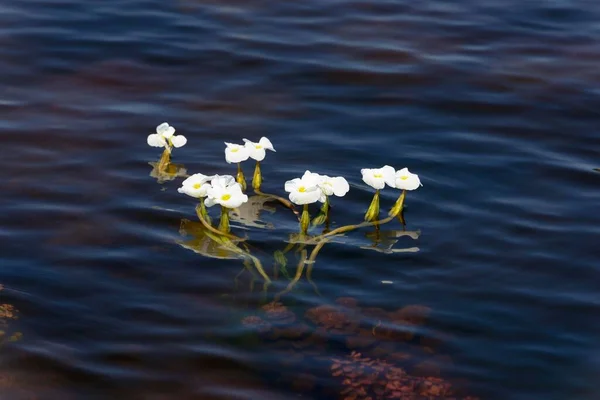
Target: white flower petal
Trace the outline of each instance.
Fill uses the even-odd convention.
[[[333,193],[338,197],[342,197],[346,195],[350,188],[348,183],[346,179],[342,177],[337,177],[333,178]]]
[[[167,139],[171,138],[174,134],[175,133],[175,129],[171,126],[170,126],[165,130],[163,131],[162,136]]]
[[[182,183],[182,185],[192,185],[198,183],[203,184],[207,182],[209,182],[217,176],[215,175],[209,176],[199,173],[197,173],[192,175],[185,179]]]
[[[418,176],[418,175],[411,173],[406,167],[396,172],[395,177],[395,187],[399,189],[406,190],[414,190],[418,188],[418,187],[422,185]]]
[[[243,140],[245,144],[244,146],[248,151],[249,157],[257,161],[261,161],[265,159],[266,153],[265,149],[260,143],[256,143],[244,138]]]
[[[183,146],[187,143],[187,139],[185,136],[181,135],[173,135],[171,138],[171,143],[172,143],[174,147],[179,148]]]
[[[157,134],[150,134],[147,138],[147,142],[149,146],[156,147],[163,147],[166,145],[166,141],[161,135]]]
[[[207,207],[211,207],[217,204],[217,203],[213,197],[207,197],[205,200],[205,204]]]
[[[303,191],[299,190],[294,191],[289,194],[289,197],[292,202],[299,205],[309,204],[317,202],[321,198],[322,192],[316,188],[312,190],[307,190]]]
[[[288,192],[292,192],[296,190],[301,180],[300,178],[296,178],[292,180],[290,180],[285,182],[285,191]]]
[[[156,130],[157,134],[161,135],[161,136],[168,130],[169,126],[170,125],[166,122],[164,122],[162,123],[156,127]]]
[[[214,187],[223,188],[225,188],[232,185],[236,183],[234,178],[230,175],[215,175],[211,181],[211,185]]]
[[[385,183],[389,186],[393,188],[395,187],[395,169],[388,165],[383,166],[380,170],[383,175]]]
[[[237,163],[245,161],[249,158],[250,154],[248,149],[242,145],[229,143],[225,142],[226,145],[225,154],[226,161],[229,163]]]
[[[270,150],[274,152],[276,151],[273,146],[271,142],[268,138],[264,137],[262,137],[259,142],[259,146],[260,145],[265,149],[266,149]]]

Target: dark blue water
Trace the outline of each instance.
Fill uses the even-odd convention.
[[[600,3],[593,1],[316,1],[292,2],[179,0],[59,1],[26,0],[0,3],[0,168],[3,172],[0,202],[0,305],[0,399],[266,399],[365,399],[360,385],[348,387],[332,366],[358,348],[362,356],[407,372],[406,379],[440,379],[457,390],[456,398],[507,399],[600,399],[599,249],[600,159]],[[378,248],[412,249],[390,254],[373,250],[374,229],[362,229],[324,246],[308,280],[305,271],[275,313],[268,306],[294,277],[299,254],[289,251],[287,267],[274,264],[273,252],[284,249],[298,225],[292,212],[271,202],[260,217],[274,229],[233,224],[233,232],[247,237],[248,249],[261,260],[273,283],[263,292],[264,279],[240,260],[211,258],[199,253],[204,239],[195,222],[194,200],[176,192],[181,176],[160,181],[149,175],[160,152],[146,145],[146,136],[166,120],[190,141],[173,155],[183,173],[235,173],[223,158],[223,142],[268,136],[278,150],[263,163],[264,191],[283,195],[283,182],[301,175],[305,169],[349,179],[351,192],[333,203],[333,227],[360,221],[373,193],[360,179],[360,169],[388,164],[418,172],[424,187],[408,194],[404,228],[397,220],[382,227]],[[428,316],[407,322],[397,310],[412,304],[430,309]],[[342,320],[341,325],[314,317],[318,306]],[[259,316],[271,325],[258,334],[247,316]],[[372,399],[420,398],[417,389],[403,397],[371,392]],[[386,209],[398,194],[388,189],[381,194]],[[345,308],[329,309],[339,297],[351,297]],[[351,345],[358,336],[369,343]]]

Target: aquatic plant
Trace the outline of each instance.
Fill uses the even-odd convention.
[[[361,169],[362,179],[365,183],[376,190],[375,194],[371,203],[365,214],[364,220],[368,222],[375,221],[378,219],[380,210],[380,191],[385,187],[386,183],[390,186],[394,188],[394,177],[395,171],[393,167],[387,165],[377,169]]]
[[[175,135],[175,128],[165,122],[157,126],[155,134],[150,134],[147,139],[147,143],[151,146],[156,147],[164,147],[170,151],[173,147],[178,148],[184,146],[187,142],[186,136],[180,135]]]
[[[422,186],[419,177],[405,168],[396,171],[393,167],[388,165],[373,169],[369,168],[361,169],[362,181],[376,190],[362,223],[337,227],[330,231],[331,196],[343,197],[351,190],[348,181],[342,176],[333,177],[312,172],[307,170],[301,177],[286,181],[283,186],[289,200],[274,194],[262,193],[261,188],[263,177],[260,164],[266,159],[266,150],[276,151],[269,138],[263,137],[257,142],[243,138],[244,145],[225,142],[225,162],[237,165],[237,175],[206,175],[197,173],[187,177],[178,188],[178,192],[197,199],[196,213],[205,233],[199,232],[198,226],[194,228],[195,240],[179,243],[202,254],[208,251],[216,251],[215,256],[219,258],[228,258],[237,255],[258,270],[266,283],[271,282],[259,259],[251,254],[244,238],[231,233],[229,212],[236,221],[255,228],[272,227],[273,224],[257,224],[260,212],[267,202],[277,201],[292,211],[299,220],[299,233],[291,234],[287,247],[274,253],[274,262],[291,281],[285,289],[277,295],[276,299],[290,291],[299,280],[308,265],[306,273],[310,283],[318,290],[310,278],[312,267],[319,252],[326,243],[348,232],[367,227],[375,227],[375,232],[366,234],[373,242],[374,246],[358,246],[391,254],[408,251],[419,251],[415,247],[397,250],[391,248],[398,240],[385,240],[389,233],[394,237],[406,236],[417,239],[418,233],[400,231],[380,232],[379,227],[397,218],[405,225],[402,215],[406,193]],[[175,135],[175,129],[166,122],[156,127],[156,133],[148,136],[148,145],[165,148],[160,160],[153,164],[153,176],[159,177],[159,182],[172,179],[185,173],[172,173],[171,148],[184,146],[188,141],[183,135]],[[244,211],[240,208],[250,200],[245,193],[247,186],[241,163],[249,159],[257,161],[251,185],[255,193],[251,207]],[[380,191],[386,187],[402,191],[385,219],[380,219]],[[309,206],[315,203],[322,203],[319,213],[312,221],[313,228],[325,223],[325,228],[321,234],[309,236],[311,222]],[[294,278],[286,274],[287,258],[285,254],[294,249],[300,257]],[[221,213],[219,225],[214,228],[207,208],[220,205]],[[297,212],[295,206],[302,206],[302,213]],[[180,165],[176,171],[186,171]],[[387,247],[382,247],[379,243],[387,243]],[[310,252],[306,246],[314,246]],[[209,240],[215,245],[208,245]]]

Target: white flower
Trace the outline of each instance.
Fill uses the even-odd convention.
[[[217,204],[230,209],[236,208],[248,201],[248,195],[243,194],[241,186],[232,176],[218,176],[217,174],[211,182],[211,186],[207,191],[207,197],[205,201],[206,206],[211,207],[216,204]]]
[[[325,197],[319,187],[320,178],[318,174],[314,174],[309,171],[306,171],[302,178],[296,178],[285,183],[285,191],[289,193],[289,200],[298,205],[310,204],[318,201],[325,202]]]
[[[320,181],[318,185],[324,195],[329,196],[334,195],[338,197],[343,197],[349,190],[349,185],[346,179],[342,177],[330,177],[326,175],[320,175]]]
[[[406,168],[404,168],[395,172],[395,188],[405,190],[414,190],[418,188],[418,187],[422,185],[419,178],[417,174],[412,173]]]
[[[226,161],[231,164],[232,163],[239,163],[245,161],[249,158],[250,153],[246,147],[242,145],[229,143],[225,142],[226,145],[225,154]]]
[[[395,172],[394,168],[387,165],[383,167],[378,169],[361,169],[362,177],[363,181],[370,186],[377,190],[383,189],[387,183],[391,187],[395,187],[394,176]]]
[[[187,143],[187,139],[182,135],[175,135],[175,129],[167,123],[165,122],[156,127],[156,134],[150,134],[147,139],[147,143],[151,146],[156,147],[165,147],[172,146],[178,148],[183,146]]]
[[[256,143],[244,138],[245,146],[247,150],[248,148],[249,153],[249,157],[257,161],[263,161],[266,155],[266,149],[276,152],[272,144],[268,138],[262,137],[258,143]]]
[[[198,173],[193,175],[192,175],[183,181],[181,187],[177,189],[179,193],[183,193],[195,198],[201,198],[207,196],[207,191],[211,186],[210,181],[216,177],[214,176],[208,176]]]

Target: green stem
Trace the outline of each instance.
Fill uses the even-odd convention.
[[[237,174],[236,181],[241,185],[242,189],[242,191],[246,191],[247,186],[246,183],[245,177],[242,170],[241,165],[241,163],[238,163],[237,166]]]
[[[253,187],[255,191],[260,191],[261,186],[262,182],[262,176],[260,167],[260,163],[261,162],[257,161],[253,177],[252,184]]]
[[[229,209],[223,206],[221,208],[221,214],[219,226],[219,231],[223,232],[224,233],[229,233],[230,231],[229,216]]]
[[[301,217],[300,224],[300,228],[301,234],[306,235],[307,233],[310,222],[310,217],[309,213],[308,204],[304,204],[303,211]]]
[[[167,167],[170,163],[171,157],[171,153],[170,148],[167,147],[163,152],[159,161],[156,167],[158,171],[164,172]]]
[[[201,221],[204,220],[209,224],[211,224],[211,220],[209,216],[204,202],[204,198],[200,198],[200,202],[196,208],[196,212],[198,216],[198,217]]]

